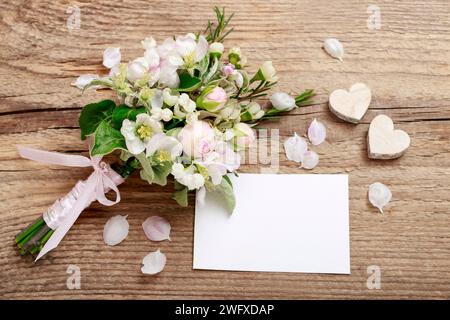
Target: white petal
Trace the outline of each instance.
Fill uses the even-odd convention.
[[[191,37],[189,36],[185,36],[183,37],[177,37],[176,42],[176,48],[177,52],[180,56],[185,57],[189,55],[195,51],[197,44],[195,40]]]
[[[200,36],[195,50],[195,59],[194,57],[195,62],[198,62],[203,59],[203,58],[208,52],[209,46],[207,41],[205,37],[204,36]]]
[[[99,76],[94,74],[85,74],[80,76],[79,76],[74,83],[70,84],[73,86],[75,86],[79,89],[84,89],[84,87],[91,83],[91,81],[98,79],[99,79]]]
[[[108,48],[104,50],[103,57],[103,65],[108,68],[111,68],[119,64],[121,60],[121,55],[120,48]]]
[[[326,129],[325,125],[321,122],[314,119],[310,125],[308,129],[308,137],[310,141],[313,145],[318,145],[322,143],[325,140],[326,136]]]
[[[316,167],[319,162],[319,157],[317,153],[313,151],[306,151],[303,157],[302,166],[301,165],[302,168],[310,170]]]
[[[368,198],[372,205],[379,209],[380,212],[383,213],[383,207],[389,203],[392,197],[392,194],[389,188],[383,184],[379,182],[375,182],[369,186]]]
[[[162,108],[163,104],[163,98],[162,91],[158,89],[151,99],[151,104],[152,108]]]
[[[162,271],[164,268],[167,260],[165,255],[158,249],[157,251],[149,253],[148,255],[144,257],[143,262],[142,260],[143,265],[141,268],[142,273],[150,275],[153,275],[158,273]]]
[[[307,144],[305,139],[299,136],[295,133],[294,132],[294,136],[287,139],[284,143],[285,153],[287,158],[292,161],[298,162],[302,162],[305,152],[306,154],[307,148]]]
[[[153,216],[148,218],[143,222],[142,226],[146,235],[149,239],[153,241],[157,241],[170,240],[170,236],[171,226],[169,222],[164,218],[157,216]]]
[[[342,61],[342,60],[344,53],[344,49],[340,41],[336,39],[332,38],[331,38],[324,40],[324,48],[327,53],[331,56]]]
[[[103,236],[105,244],[112,246],[116,245],[123,241],[127,237],[129,229],[129,224],[127,220],[126,221],[127,216],[116,215],[108,220],[104,226]]]

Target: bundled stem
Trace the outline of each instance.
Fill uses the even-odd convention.
[[[38,254],[42,249],[51,236],[55,231],[49,227],[44,220],[43,216],[41,216],[26,228],[16,235],[15,240],[17,247],[21,255],[25,255],[30,254],[34,256]],[[136,168],[134,158],[130,158],[128,161],[122,164],[117,163],[112,165],[113,170],[120,174],[123,178],[127,178]]]

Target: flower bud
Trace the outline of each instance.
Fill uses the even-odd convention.
[[[174,95],[171,94],[171,90],[169,88],[165,88],[163,91],[163,100],[165,104],[171,107],[175,105],[178,101],[178,96]]]
[[[263,64],[259,69],[255,76],[253,77],[252,81],[258,80],[270,82],[276,82],[278,79],[275,68],[273,66],[272,61],[267,61],[263,63]]]
[[[226,103],[228,98],[226,93],[224,89],[218,86],[213,88],[207,88],[197,99],[197,105],[201,108],[208,110],[206,111],[214,112],[220,110]]]
[[[214,56],[218,58],[223,54],[224,50],[224,46],[222,43],[218,42],[213,42],[215,43],[210,44],[209,49],[209,53]]]
[[[231,64],[235,65],[237,69],[239,69],[243,67],[246,63],[246,59],[241,53],[241,51],[239,47],[233,47],[235,48],[231,48],[228,55],[228,59]]]
[[[232,75],[235,71],[235,66],[233,64],[229,63],[227,64],[225,64],[222,69],[222,73],[226,76],[228,76]]]
[[[234,134],[234,138],[235,145],[239,151],[245,148],[250,146],[255,140],[256,139],[255,134],[253,130],[248,124],[240,122],[240,123],[235,124],[233,128]]]
[[[277,92],[272,95],[270,99],[272,106],[276,109],[280,111],[289,111],[293,109],[296,105],[295,103],[295,99],[288,94],[283,92]]]

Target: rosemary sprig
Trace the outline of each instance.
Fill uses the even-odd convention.
[[[234,29],[232,28],[226,31],[225,31],[230,21],[234,17],[234,13],[227,17],[226,18],[225,12],[225,8],[220,9],[217,5],[214,9],[216,15],[217,23],[209,21],[206,30],[205,29],[206,38],[209,43],[216,42],[222,42]]]

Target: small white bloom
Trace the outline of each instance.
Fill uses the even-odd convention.
[[[94,80],[99,79],[99,76],[94,74],[85,74],[80,76],[76,79],[77,80],[70,85],[74,86],[78,87],[77,88],[82,90]]]
[[[188,113],[189,113],[193,112],[196,108],[196,103],[192,100],[190,99],[188,94],[184,93],[182,93],[178,99],[178,104],[183,107],[184,110]]]
[[[125,139],[128,151],[135,155],[139,154],[143,152],[153,136],[158,133],[162,132],[162,124],[149,116],[148,114],[142,113],[137,116],[136,122],[125,119],[122,124],[121,132]]]
[[[224,45],[222,43],[218,42],[213,42],[215,43],[210,44],[209,48],[209,52],[211,53],[215,53],[222,54],[224,51]]]
[[[194,111],[194,112],[187,114],[186,115],[186,120],[187,124],[189,124],[193,122],[198,121],[198,119],[199,113]]]
[[[177,139],[173,137],[167,136],[163,133],[158,133],[152,137],[149,141],[146,146],[146,156],[148,157],[154,155],[158,151],[167,157],[167,160],[173,160],[182,154],[182,145]]]
[[[192,166],[186,168],[180,163],[173,163],[171,173],[178,182],[186,186],[190,190],[198,189],[202,187],[205,182],[204,177],[200,174],[192,172],[194,170]]]
[[[165,88],[163,91],[163,100],[165,104],[171,107],[173,107],[177,102],[178,104],[178,96],[176,95],[172,95],[171,93],[171,89],[169,88]]]
[[[294,98],[288,94],[283,92],[277,92],[272,95],[270,99],[271,102],[273,107],[278,110],[283,111],[289,111],[293,109],[296,106]]]
[[[121,59],[121,55],[120,48],[108,48],[104,50],[103,57],[103,65],[108,68],[112,68],[120,63]]]
[[[307,151],[307,144],[305,139],[299,136],[295,133],[294,132],[294,136],[287,139],[284,143],[284,147],[286,156],[289,160],[294,161],[299,163],[303,161],[304,155]]]
[[[275,82],[279,79],[278,78],[276,75],[276,71],[274,67],[273,66],[272,61],[267,61],[263,63],[263,64],[260,68],[261,73],[264,78],[265,81],[271,82]]]
[[[156,90],[151,99],[151,104],[152,108],[156,108],[161,109],[163,105],[163,94],[161,90]]]

